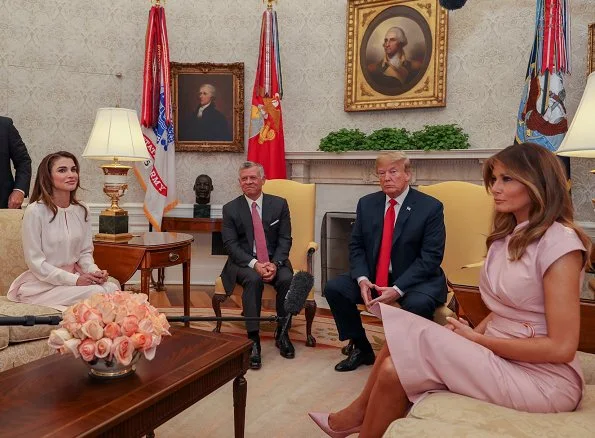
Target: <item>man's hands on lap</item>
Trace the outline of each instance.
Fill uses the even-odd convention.
[[[377,303],[391,304],[397,301],[401,296],[394,287],[390,286],[384,287],[380,287],[376,285],[373,285],[375,290],[378,291],[379,295],[377,298],[373,299],[368,303],[368,307],[370,307]]]
[[[271,282],[276,275],[277,267],[274,263],[268,262],[264,263],[258,262],[254,265],[254,269],[265,282]]]

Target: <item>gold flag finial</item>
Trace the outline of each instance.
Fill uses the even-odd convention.
[[[263,3],[267,3],[267,9],[271,10],[273,7],[273,3],[277,3],[277,0],[263,0]]]

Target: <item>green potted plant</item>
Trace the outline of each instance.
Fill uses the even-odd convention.
[[[468,141],[469,135],[463,132],[462,128],[454,124],[447,124],[443,125],[425,125],[423,129],[412,133],[411,140],[415,149],[424,150],[438,150],[461,149],[468,149],[470,146]]]
[[[362,150],[366,139],[366,135],[358,129],[346,129],[344,128],[337,131],[330,132],[327,136],[322,139],[319,146],[319,150],[327,152],[339,152],[357,150]]]
[[[383,128],[373,132],[367,136],[364,142],[364,146],[366,150],[401,150],[412,149],[411,134],[404,128],[396,129],[398,128]]]

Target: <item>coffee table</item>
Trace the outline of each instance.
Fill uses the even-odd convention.
[[[233,396],[235,437],[244,437],[244,430],[247,384],[244,375],[248,369],[251,341],[237,336],[213,333],[189,328],[176,327],[171,329],[172,337],[164,338],[152,362],[141,358],[133,375],[107,381],[94,379],[88,376],[88,369],[82,360],[64,355],[53,355],[0,373],[0,437],[29,437],[130,437],[151,436],[154,429],[233,379]]]

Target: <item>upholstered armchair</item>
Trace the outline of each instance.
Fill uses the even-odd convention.
[[[491,231],[494,209],[492,197],[488,194],[483,186],[459,181],[450,181],[427,186],[419,186],[418,190],[435,198],[443,203],[446,232],[446,241],[444,257],[442,266],[449,284],[449,293],[448,302],[452,301],[451,284],[474,286],[479,285],[479,271],[487,252],[486,245],[486,239]]]
[[[312,258],[319,245],[314,241],[314,223],[316,199],[316,190],[314,184],[304,184],[289,180],[267,180],[263,187],[265,193],[279,196],[286,199],[290,210],[292,230],[292,245],[289,257],[294,271],[305,271],[313,273]],[[314,290],[312,288],[306,302],[305,308],[307,340],[306,338],[306,346],[315,347],[316,341],[312,334],[312,325],[316,310],[316,303],[314,299]],[[218,277],[215,283],[215,293],[212,299],[212,305],[216,316],[221,317],[221,305],[228,297],[223,287],[222,280]],[[275,299],[275,291],[272,286],[265,284],[263,292],[263,299]],[[241,286],[236,284],[231,295],[241,296],[243,290]],[[220,332],[222,322],[218,322],[214,332]]]

